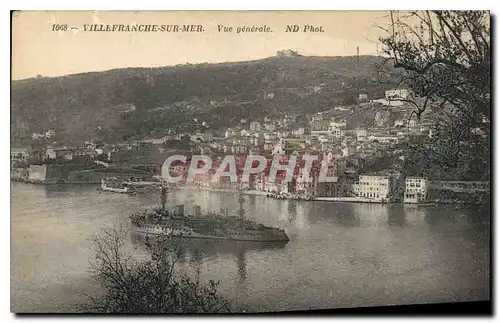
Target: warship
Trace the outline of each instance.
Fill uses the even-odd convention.
[[[279,242],[288,241],[289,239],[284,230],[278,228],[265,226],[265,225],[245,219],[244,215],[244,211],[242,206],[244,199],[240,192],[238,201],[240,205],[239,215],[235,216],[229,216],[228,212],[214,213],[210,212],[202,216],[201,206],[195,206],[193,214],[184,215],[184,205],[177,205],[175,211],[167,211],[165,208],[165,190],[162,190],[162,204],[161,208],[135,213],[131,216],[131,223],[135,232],[150,235],[164,235],[174,237],[244,241],[273,242]]]

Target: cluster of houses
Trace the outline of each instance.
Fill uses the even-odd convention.
[[[45,139],[49,139],[53,138],[56,134],[55,130],[51,129],[48,130],[44,132],[38,133],[33,133],[32,135],[32,139],[35,140]]]
[[[189,135],[191,141],[195,143],[198,151],[203,153],[218,152],[237,154],[246,154],[267,153],[271,154],[290,153],[303,150],[330,152],[339,157],[375,155],[378,151],[390,151],[394,144],[398,144],[412,136],[433,136],[431,123],[427,121],[408,120],[411,108],[407,106],[395,106],[389,115],[383,111],[375,113],[373,123],[368,125],[351,119],[350,114],[361,113],[357,109],[372,110],[372,101],[350,107],[337,107],[325,113],[324,112],[311,116],[310,120],[297,120],[298,116],[288,115],[280,119],[273,119],[265,118],[259,122],[243,120],[239,124],[221,131],[207,131],[190,134],[182,134],[177,136]]]

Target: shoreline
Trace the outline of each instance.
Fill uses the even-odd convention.
[[[412,205],[416,207],[433,207],[426,204],[446,205],[467,206],[475,206],[488,205],[485,203],[463,203],[451,201],[430,201],[426,203],[407,203],[399,202],[381,201],[358,197],[314,197],[309,200],[301,198],[297,199],[292,197],[287,197],[275,198],[268,195],[274,194],[273,193],[255,190],[242,190],[241,193],[245,195],[263,196],[278,200],[293,200],[300,201],[340,203],[354,203],[377,204],[396,205],[394,204],[407,205]],[[94,185],[99,183],[81,182],[65,182],[67,183],[45,182],[25,179],[11,178],[11,181],[21,183],[46,186],[75,184],[86,185]],[[177,188],[179,189],[193,191],[207,191],[225,193],[238,193],[238,190],[232,189],[223,189],[204,187],[181,186]]]
[[[359,197],[314,197],[309,200],[283,197],[279,199],[273,198],[279,200],[291,200],[316,202],[345,203],[364,203],[368,204],[405,205],[410,205],[415,207],[433,207],[439,205],[473,206],[472,205],[478,206],[487,205],[484,203],[459,203],[451,201],[429,201],[425,203],[409,203],[385,201],[380,201]],[[198,187],[182,186],[178,189],[194,191],[207,191],[229,193],[238,193],[238,190],[232,189],[221,189],[206,187]],[[241,193],[245,195],[256,195],[269,197],[267,196],[272,193],[255,190],[242,190]],[[432,206],[428,204],[437,204]]]

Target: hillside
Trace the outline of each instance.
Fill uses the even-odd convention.
[[[337,104],[353,103],[359,92],[368,93],[370,98],[383,96],[384,90],[393,87],[399,75],[393,71],[380,75],[382,58],[373,56],[349,57],[274,57],[255,61],[214,64],[183,65],[157,68],[131,68],[47,78],[34,78],[12,82],[11,116],[12,139],[17,141],[30,137],[33,132],[40,132],[51,128],[56,130],[58,140],[81,140],[101,138],[108,140],[120,140],[150,136],[160,136],[172,128],[191,130],[200,126],[204,120],[209,128],[215,129],[224,126],[229,126],[243,118],[258,120],[265,116],[280,115],[292,112],[307,114],[331,108]]]

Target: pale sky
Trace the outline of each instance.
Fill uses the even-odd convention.
[[[34,77],[39,74],[46,76],[54,76],[129,67],[155,67],[189,63],[240,61],[251,60],[274,56],[278,50],[291,49],[308,56],[341,56],[356,55],[356,47],[360,47],[360,55],[376,55],[380,47],[376,40],[385,33],[376,26],[384,26],[388,24],[387,12],[379,11],[290,11],[286,12],[270,11],[237,12],[233,11],[193,11],[189,12],[171,11],[110,12],[74,11],[26,11],[15,14],[12,24],[12,76],[14,80]],[[135,24],[179,25],[192,24],[203,25],[204,31],[199,33],[149,32],[84,32],[84,24]],[[231,26],[235,29],[240,26],[269,26],[273,32],[269,33],[223,33],[217,31],[217,25]],[[286,26],[291,24],[323,26],[324,33],[285,33]],[[52,31],[52,24],[67,24],[69,28],[74,27],[79,29],[64,31]]]

